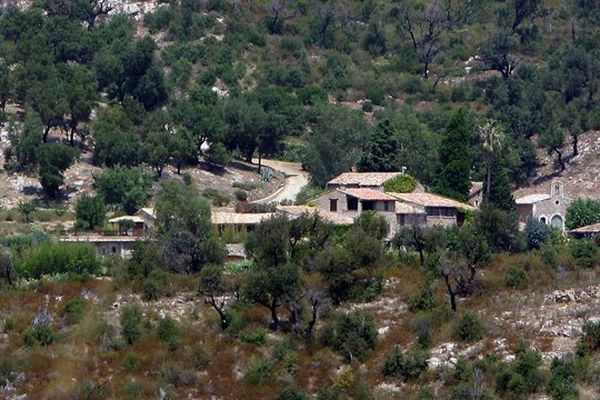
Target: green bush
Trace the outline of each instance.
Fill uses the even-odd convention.
[[[430,346],[432,341],[432,333],[434,328],[435,322],[433,316],[429,313],[421,313],[416,316],[411,325],[411,329],[416,338],[417,344],[422,347],[425,348]]]
[[[159,340],[168,344],[170,349],[174,350],[178,347],[180,339],[181,332],[175,321],[169,316],[160,319],[157,326],[157,336]]]
[[[234,192],[235,197],[237,201],[247,201],[248,195],[248,194],[246,191],[239,189]]]
[[[386,192],[407,193],[414,191],[417,185],[416,180],[412,176],[405,174],[401,174],[384,182],[384,189]]]
[[[547,391],[551,396],[553,400],[574,400],[580,397],[576,385],[576,368],[572,359],[554,359],[551,365]]]
[[[142,316],[143,316],[141,308],[137,305],[130,305],[124,307],[122,311],[120,319],[121,325],[121,332],[124,338],[128,344],[132,344],[138,340],[142,333]]]
[[[496,390],[501,394],[508,394],[517,397],[523,397],[527,394],[536,392],[540,388],[543,383],[543,376],[540,369],[542,359],[538,351],[526,349],[522,349],[517,352],[517,356],[514,362],[509,366],[504,366],[496,377]]]
[[[3,325],[3,332],[6,333],[7,333],[14,330],[16,327],[17,323],[16,319],[10,316],[6,316],[8,317],[5,317]]]
[[[433,292],[431,288],[431,284],[429,280],[425,280],[420,286],[418,292],[413,295],[408,301],[409,309],[414,312],[415,311],[428,311],[433,309],[435,305]]]
[[[294,386],[291,386],[284,389],[275,396],[273,400],[309,400],[310,398],[304,391]]]
[[[142,299],[146,301],[156,300],[163,297],[168,296],[170,293],[169,276],[168,272],[158,268],[154,268],[150,273],[143,283],[142,292]]]
[[[470,312],[466,312],[459,316],[454,325],[454,336],[457,340],[470,341],[474,341],[479,340],[483,338],[484,330],[483,325],[478,317],[474,314]]]
[[[423,351],[418,349],[404,353],[401,350],[399,346],[396,346],[392,352],[385,357],[383,367],[383,375],[387,378],[394,378],[401,377],[407,380],[414,380],[419,378],[427,369],[427,354]]]
[[[27,328],[23,333],[23,340],[26,345],[31,347],[37,344],[43,346],[47,346],[53,343],[55,339],[54,334],[49,324],[45,323],[36,324],[31,327]]]
[[[205,188],[202,192],[202,196],[206,197],[206,198],[211,200],[212,204],[217,207],[221,207],[225,206],[229,203],[230,199],[226,195],[215,189],[211,188]]]
[[[366,100],[368,101],[363,102],[362,106],[362,110],[365,112],[369,113],[373,112],[374,106],[373,108],[373,104],[370,100]]]
[[[510,267],[507,271],[505,279],[505,283],[507,287],[514,288],[523,288],[527,286],[527,272],[521,268],[515,267]]]
[[[374,318],[372,314],[363,312],[354,312],[340,315],[333,324],[329,324],[325,329],[322,338],[323,343],[331,347],[344,356],[347,361],[351,361],[356,358],[361,361],[365,360],[369,349],[374,349],[377,339],[378,333]]]
[[[193,362],[195,368],[200,369],[204,369],[209,364],[210,360],[209,355],[204,346],[200,343],[195,343],[191,349],[191,354]]]
[[[594,266],[594,259],[597,253],[598,248],[594,241],[589,239],[572,239],[569,243],[570,252],[572,256],[576,261],[579,266],[585,268],[590,268]]]
[[[527,240],[527,245],[529,249],[538,249],[545,242],[550,238],[550,228],[544,222],[534,219],[529,219],[524,230],[524,233]]]
[[[71,323],[76,323],[80,321],[86,308],[86,304],[85,300],[81,299],[71,299],[65,303],[64,310],[67,320]]]
[[[0,362],[0,388],[3,388],[15,383],[18,377],[18,370],[17,366],[15,362],[9,359],[2,359]]]
[[[93,246],[89,244],[69,243],[42,243],[29,249],[22,254],[17,265],[18,271],[23,277],[28,278],[39,279],[42,275],[67,273],[82,274],[94,274],[99,273],[100,263],[96,256],[96,252]]]
[[[123,367],[126,372],[131,372],[135,371],[139,363],[139,359],[136,353],[130,352],[129,352],[123,357],[122,364]]]
[[[247,343],[256,344],[264,344],[266,341],[266,332],[264,328],[256,328],[254,329],[249,329],[245,330],[240,333],[240,340]]]
[[[265,384],[271,381],[273,377],[274,371],[274,366],[272,362],[268,360],[264,359],[258,359],[260,360],[255,360],[249,363],[245,375],[245,379],[247,383],[253,386],[260,386]]]
[[[583,336],[582,341],[587,348],[591,351],[595,351],[600,350],[600,321],[596,320],[588,320],[583,326]]]

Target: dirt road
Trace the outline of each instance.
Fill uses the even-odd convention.
[[[285,182],[284,186],[267,197],[254,201],[256,203],[275,203],[279,204],[285,201],[295,201],[302,188],[307,185],[309,176],[307,172],[303,171],[300,163],[280,161],[278,160],[267,160],[263,159],[262,164],[284,173],[285,177]],[[257,158],[252,162],[258,163]]]

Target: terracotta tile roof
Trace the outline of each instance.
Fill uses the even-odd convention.
[[[340,189],[339,191],[345,194],[350,195],[357,198],[361,200],[382,201],[393,201],[397,199],[385,193],[378,190],[367,188],[350,188],[348,189]]]
[[[469,198],[474,196],[476,195],[483,190],[483,182],[479,181],[473,181],[472,180],[469,194]]]
[[[328,185],[347,185],[370,186],[382,186],[384,182],[402,173],[400,172],[368,172],[364,173],[348,172],[342,174],[328,182]]]
[[[457,208],[469,210],[474,210],[475,208],[468,204],[464,203],[439,195],[431,193],[387,193],[387,194],[405,202],[411,203],[423,207],[440,207]]]
[[[569,231],[572,233],[599,233],[600,231],[600,223],[596,223],[589,225],[585,226]]]
[[[268,219],[272,217],[274,213],[241,213],[231,212],[213,211],[211,214],[211,218],[212,224],[219,225],[255,225],[260,223],[264,219]]]
[[[277,210],[285,213],[292,218],[297,218],[306,213],[315,213],[321,217],[328,222],[335,225],[351,225],[354,221],[354,219],[348,216],[338,213],[320,209],[315,207],[305,206],[278,206]]]
[[[515,199],[516,204],[533,204],[542,201],[550,199],[552,197],[548,194],[531,194],[526,196]]]
[[[396,214],[425,214],[424,210],[408,203],[397,201],[396,200],[395,206],[395,210]]]

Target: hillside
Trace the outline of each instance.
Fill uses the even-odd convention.
[[[522,0],[0,0],[0,398],[12,400],[188,399],[301,400],[600,400],[600,232],[570,230],[600,221],[600,4],[594,1]],[[514,197],[548,191],[553,180],[563,181],[568,198],[592,198],[574,205],[552,196],[540,207],[516,207]],[[479,203],[468,204],[472,181],[490,183]],[[348,171],[352,181],[327,190],[327,181]]]

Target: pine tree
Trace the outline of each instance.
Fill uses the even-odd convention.
[[[489,193],[488,191],[487,182],[485,183],[484,192],[489,194],[487,200],[497,208],[504,211],[514,211],[516,206],[512,195],[508,175],[503,160],[503,155],[497,153],[491,163],[490,174]]]
[[[435,189],[436,192],[461,201],[466,201],[470,188],[470,174],[471,166],[469,145],[471,138],[471,133],[464,110],[459,109],[452,117],[448,126],[440,147],[439,163]]]

